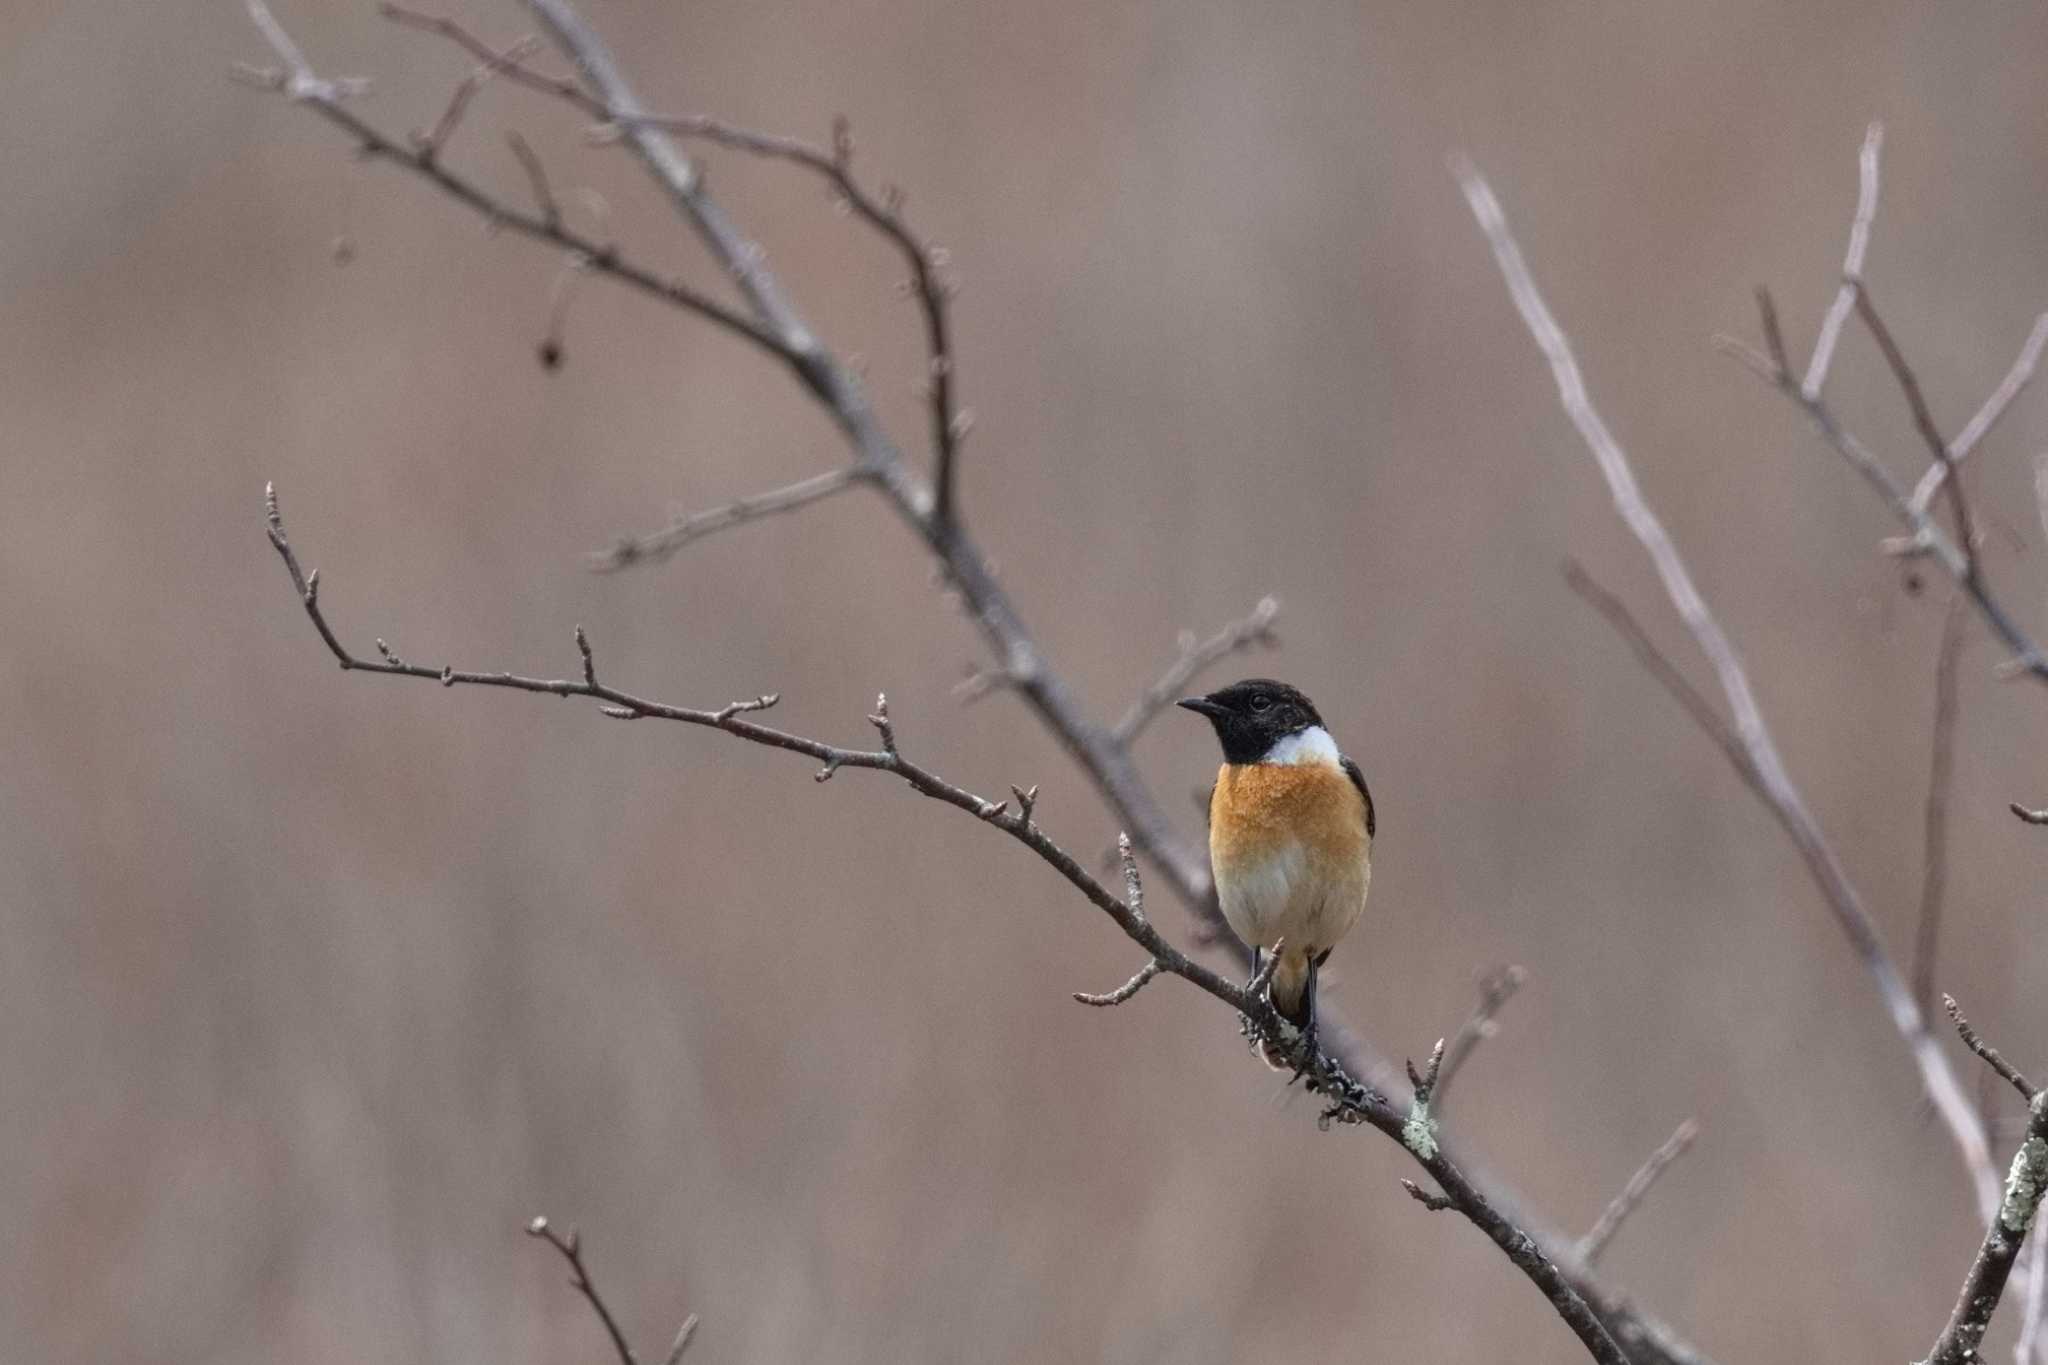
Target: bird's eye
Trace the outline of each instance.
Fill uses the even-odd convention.
[[[1263,694],[1258,694],[1251,699],[1250,706],[1255,713],[1262,713],[1271,709],[1273,701],[1270,696]]]

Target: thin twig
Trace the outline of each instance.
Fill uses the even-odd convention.
[[[1604,1210],[1593,1226],[1581,1240],[1578,1247],[1579,1258],[1589,1264],[1596,1262],[1608,1243],[1667,1168],[1686,1152],[1698,1135],[1699,1125],[1696,1119],[1688,1118],[1681,1122],[1670,1136],[1641,1166]]]
[[[586,94],[574,80],[546,75],[531,68],[526,61],[529,51],[528,40],[522,40],[511,48],[500,52],[451,18],[429,14],[394,3],[384,3],[378,8],[381,16],[401,26],[426,32],[448,39],[499,74],[516,83],[569,102],[595,118],[605,118],[608,112],[602,102]]]
[[[310,103],[313,94],[337,101],[358,83],[323,83],[297,67],[265,85],[294,95],[351,136],[367,153],[407,167],[502,227],[591,257],[594,269],[734,331],[786,365],[831,417],[905,525],[927,545],[1017,695],[1056,736],[1197,922],[1196,935],[1246,960],[1246,953],[1224,927],[1203,849],[1180,834],[1125,750],[1088,717],[1069,685],[1049,661],[982,551],[958,518],[932,515],[943,502],[911,472],[868,401],[857,370],[828,351],[784,299],[764,256],[723,218],[687,162],[655,145],[660,134],[643,128],[624,130],[648,169],[748,300],[743,313],[624,263],[618,253],[500,203],[444,168],[416,165],[405,148],[341,109]],[[1430,1170],[1466,1218],[1486,1233],[1602,1361],[1621,1360],[1613,1338],[1622,1337],[1640,1365],[1706,1365],[1705,1357],[1671,1328],[1571,1261],[1569,1240],[1542,1228],[1525,1232],[1500,1211],[1519,1202],[1495,1180],[1481,1181],[1445,1157]],[[1318,1030],[1324,1050],[1309,1074],[1343,1122],[1366,1122],[1399,1141],[1405,1115],[1388,1107],[1374,1082],[1391,1083],[1395,1069],[1326,1010]],[[594,91],[581,106],[600,120],[630,119],[639,106],[608,53],[566,0],[527,0]],[[661,715],[660,703],[605,701],[599,709],[626,717]],[[545,679],[514,681],[478,674],[477,681],[562,694]],[[835,772],[849,752],[811,743],[822,751],[820,778]],[[996,804],[963,792],[964,800],[944,799],[985,819]],[[525,69],[500,73],[519,84],[543,88],[545,78]],[[1042,838],[1028,819],[1006,815],[994,822]],[[345,666],[351,663],[320,618],[315,626]],[[316,601],[317,581],[306,574],[301,601]],[[706,722],[671,706],[672,719]],[[443,682],[470,681],[449,671]]]
[[[2006,1061],[2000,1052],[1985,1041],[1969,1022],[1952,996],[1944,994],[1942,998],[1944,1006],[1965,1045],[2000,1077],[2008,1082],[2030,1103],[2040,1094],[2019,1071]]]
[[[707,115],[616,115],[602,131],[607,137],[634,129],[655,129],[806,168],[826,179],[845,205],[894,247],[911,271],[909,286],[918,302],[925,330],[926,366],[924,385],[930,417],[934,470],[932,516],[940,525],[951,524],[956,514],[954,491],[959,446],[972,427],[972,415],[955,406],[956,364],[951,341],[948,308],[954,286],[941,274],[947,252],[918,238],[904,215],[904,194],[891,186],[878,193],[869,190],[852,174],[854,142],[846,119],[835,120],[830,151],[794,138],[750,130]]]
[[[1527,981],[1526,968],[1511,964],[1486,972],[1478,982],[1478,1000],[1473,1010],[1448,1043],[1434,1090],[1435,1103],[1440,1114],[1451,1081],[1481,1042],[1494,1036],[1497,1031],[1496,1015]]]
[[[380,131],[345,106],[344,98],[352,83],[323,80],[313,75],[261,0],[245,0],[267,37],[276,32],[271,44],[290,69],[290,77],[276,88],[349,134],[363,157],[383,160],[412,172],[478,213],[495,226],[588,257],[591,270],[692,313],[792,364],[783,340],[761,324],[684,284],[664,279],[625,259],[617,249],[567,229],[558,217],[522,211],[448,169],[437,158]]]
[[[437,156],[460,122],[469,104],[478,90],[491,73],[490,66],[479,66],[457,83],[441,115],[431,130],[415,133],[412,140],[417,151],[429,158]]]
[[[1454,1208],[1453,1201],[1446,1196],[1428,1191],[1411,1179],[1401,1178],[1399,1182],[1409,1195],[1425,1208],[1432,1212],[1439,1212]]]
[[[1944,615],[1936,663],[1935,697],[1929,778],[1923,813],[1923,875],[1912,967],[1914,998],[1924,1012],[1933,1010],[1934,982],[1947,881],[1949,809],[1953,780],[1958,704],[1957,676],[1964,616],[1963,599],[1959,593],[1952,596]]]
[[[1230,623],[1207,640],[1197,640],[1191,631],[1183,634],[1175,661],[1134,701],[1110,732],[1115,741],[1128,747],[1149,723],[1175,702],[1195,676],[1230,655],[1256,647],[1276,647],[1279,642],[1272,626],[1279,612],[1278,600],[1270,596],[1262,598],[1245,618]]]
[[[687,1351],[699,1326],[699,1316],[695,1313],[691,1313],[682,1322],[665,1359],[664,1365],[677,1365]]]
[[[709,205],[692,164],[647,135],[665,133],[700,139],[734,150],[802,166],[825,178],[847,206],[895,248],[907,265],[925,329],[927,390],[935,471],[931,512],[937,524],[950,524],[955,517],[954,492],[959,446],[973,426],[971,414],[957,407],[949,305],[954,286],[942,273],[947,253],[919,238],[904,216],[902,192],[887,187],[877,194],[852,174],[853,142],[845,119],[835,122],[830,150],[793,138],[753,131],[707,115],[658,115],[641,109],[596,36],[566,5],[538,3],[531,5],[562,43],[574,39],[574,55],[598,92],[594,95],[571,81],[539,73],[498,53],[455,21],[386,4],[386,17],[448,38],[519,83],[564,100],[597,119],[602,138],[628,140],[694,219]],[[756,292],[756,304],[781,301],[776,291],[757,292],[772,276],[755,265],[740,273],[742,285]],[[698,227],[715,236],[723,220],[715,212]],[[741,256],[754,254],[727,229]],[[781,315],[785,322],[795,320],[785,305]],[[603,60],[586,65],[587,54]]]
[[[1808,402],[1819,400],[1839,338],[1855,305],[1861,288],[1864,262],[1878,201],[1880,158],[1884,126],[1874,120],[1868,127],[1859,160],[1859,193],[1845,255],[1841,282],[1821,325],[1801,390]]]
[[[1109,992],[1099,994],[1083,992],[1073,992],[1073,998],[1082,1004],[1099,1007],[1110,1007],[1119,1005],[1130,999],[1162,970],[1160,963],[1155,959],[1150,959],[1123,985]]]
[[[2006,669],[2048,684],[2048,657],[1987,587],[1978,569],[1965,503],[1957,500],[1959,546],[1931,517],[1932,486],[1924,478],[1912,494],[1842,423],[1822,399],[1819,383],[1801,383],[1785,361],[1775,308],[1767,290],[1758,289],[1760,322],[1772,354],[1767,357],[1733,339],[1717,336],[1713,343],[1790,398],[1806,415],[1825,440],[1869,483],[1906,527],[1909,536],[1886,544],[1892,552],[1931,553],[1967,591],[1985,620],[2015,656]],[[1907,390],[1917,423],[1935,453],[1937,467],[1951,469],[1960,442],[1943,444],[1934,430],[1915,383]],[[1863,148],[1864,192],[1859,195],[1858,219],[1874,214],[1879,141],[1867,137]],[[1854,290],[1837,294],[1837,305],[1848,295],[1851,306],[1864,308],[1866,320],[1877,317],[1865,300],[1866,290],[1859,277]],[[1893,345],[1886,352],[1903,387],[1909,374]],[[1984,425],[1971,440],[1979,439],[2004,406],[1986,403]],[[1826,367],[1817,351],[1808,379],[1824,379]],[[2007,375],[2015,395],[2027,376]],[[1883,346],[1890,339],[1880,323],[1872,330]],[[1852,247],[1858,232],[1852,227]]]
[[[572,1284],[586,1299],[600,1320],[609,1337],[621,1365],[638,1365],[635,1356],[619,1325],[588,1272],[582,1254],[579,1234],[573,1228],[565,1235],[556,1233],[546,1216],[537,1216],[526,1226],[528,1234],[544,1241],[558,1252],[569,1265],[573,1274]]]
[[[1176,949],[1129,901],[1114,894],[1026,816],[950,782],[903,754],[884,697],[869,718],[883,744],[880,751],[852,750],[743,719],[739,713],[773,704],[769,696],[713,711],[653,702],[596,681],[595,664],[586,660],[583,679],[552,679],[411,665],[391,657],[380,662],[357,658],[338,641],[319,601],[317,575],[303,570],[283,526],[273,490],[266,496],[268,533],[310,621],[342,669],[436,681],[446,686],[475,685],[598,699],[614,714],[663,719],[719,730],[750,742],[807,755],[822,762],[821,779],[843,767],[881,771],[900,777],[920,794],[968,812],[1030,849],[1152,956],[1160,971],[1181,977],[1235,1009],[1259,1037],[1285,1037],[1287,1025],[1256,985],[1242,987]],[[1441,1064],[1444,1044],[1439,1041],[1427,1077],[1417,1079],[1418,1099],[1404,1110],[1320,1048],[1305,1055],[1300,1069],[1313,1090],[1330,1101],[1323,1120],[1367,1125],[1404,1144],[1465,1218],[1487,1234],[1542,1294],[1600,1365],[1631,1365],[1605,1323],[1539,1242],[1503,1215],[1435,1141],[1426,1101]],[[587,637],[578,637],[579,656],[588,646]],[[1648,1337],[1650,1324],[1636,1329]]]
[[[2044,348],[2048,343],[2048,313],[2043,313],[2036,321],[2013,364],[2000,384],[1948,446],[1948,460],[1933,460],[1911,494],[1911,505],[1924,514],[1928,511],[1950,468],[1966,459],[1989,433],[2034,377]],[[1925,546],[1909,540],[1908,545],[1924,552]]]
[[[1981,1216],[1988,1219],[1997,1206],[1997,1180],[1980,1118],[1879,937],[1860,895],[1785,767],[1739,655],[1699,591],[1677,547],[1643,495],[1628,458],[1592,404],[1570,344],[1539,292],[1491,189],[1468,162],[1455,167],[1468,202],[1491,247],[1515,305],[1550,366],[1563,406],[1600,468],[1623,520],[1645,549],[1670,600],[1714,670],[1733,717],[1732,730],[1747,758],[1736,765],[1787,832],[1874,985],[1921,1075],[1922,1083],[1949,1130],[1974,1187]]]
[[[2026,823],[2034,825],[2048,825],[2048,809],[2031,809],[2015,802],[2009,804],[2009,808],[2013,814]]]
[[[1964,560],[1964,580],[1966,585],[1977,582],[1982,572],[1977,557],[1977,539],[1968,503],[1947,441],[1942,437],[1916,375],[1872,301],[1867,286],[1857,292],[1856,309],[1872,335],[1907,400],[1915,426],[1935,463],[1945,469],[1945,484],[1956,525],[1956,536]]]
[[[695,540],[772,515],[795,511],[872,480],[870,473],[856,466],[845,466],[775,489],[745,497],[723,505],[680,516],[662,529],[642,536],[621,539],[611,549],[590,556],[591,567],[605,573],[645,563],[665,560]]]
[[[557,231],[562,227],[562,216],[558,202],[553,193],[543,165],[537,154],[517,131],[508,131],[505,136],[511,150],[526,174],[544,224]]]

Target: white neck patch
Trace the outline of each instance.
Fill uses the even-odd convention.
[[[1331,735],[1322,726],[1312,726],[1305,730],[1282,738],[1271,747],[1260,761],[1266,764],[1303,765],[1321,764],[1334,767],[1340,764],[1340,752]]]

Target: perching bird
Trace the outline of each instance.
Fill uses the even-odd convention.
[[[1263,953],[1282,944],[1269,995],[1278,1013],[1302,1029],[1313,1049],[1317,974],[1334,946],[1359,920],[1367,897],[1375,819],[1373,801],[1359,767],[1341,753],[1309,698],[1287,683],[1250,679],[1177,704],[1207,717],[1214,727],[1225,757],[1210,799],[1210,857],[1222,914],[1237,936],[1253,949],[1255,975]]]

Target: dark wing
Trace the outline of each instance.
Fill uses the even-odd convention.
[[[1355,762],[1348,757],[1340,757],[1341,766],[1363,799],[1365,812],[1365,824],[1369,838],[1375,834],[1375,815],[1374,802],[1361,770]]]

